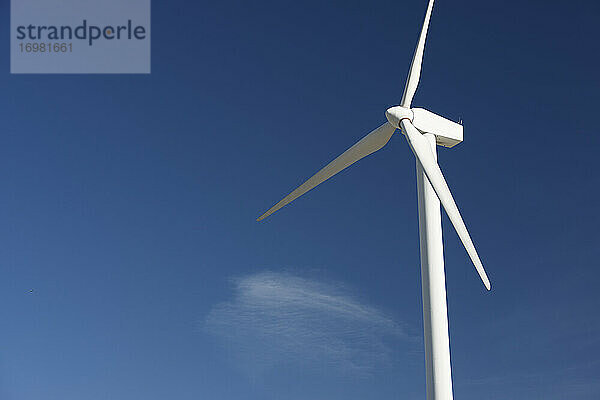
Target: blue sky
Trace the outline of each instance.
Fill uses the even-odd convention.
[[[9,75],[9,28],[1,30],[0,99],[2,189],[0,193],[0,397],[8,399],[337,399],[391,398],[420,399],[425,396],[415,171],[414,159],[401,135],[395,135],[387,147],[345,171],[258,225],[254,218],[384,120],[384,109],[399,102],[426,5],[422,0],[387,2],[153,2],[151,75]],[[434,6],[421,83],[413,103],[452,119],[464,119],[466,141],[453,149],[439,149],[440,163],[492,281],[493,291],[487,294],[447,218],[443,222],[455,398],[466,399],[596,399],[600,396],[599,241],[597,131],[600,54],[597,30],[600,5],[593,1],[439,1]],[[9,4],[0,5],[1,26],[9,27]]]

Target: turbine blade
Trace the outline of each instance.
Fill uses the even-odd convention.
[[[409,120],[405,119],[401,121],[402,130],[413,152],[420,162],[428,178],[447,214],[462,242],[474,265],[486,288],[490,291],[491,287],[489,280],[466,227],[440,168],[435,159],[427,140],[412,124]]]
[[[430,0],[428,6],[421,33],[415,51],[401,102],[401,106],[408,108],[410,108],[415,93],[417,89],[420,77],[424,49],[429,23],[434,2],[434,0]]]
[[[385,123],[370,133],[319,171],[304,183],[276,204],[257,219],[257,221],[261,221],[278,210],[323,182],[352,164],[382,148],[390,139],[395,130],[391,124]]]

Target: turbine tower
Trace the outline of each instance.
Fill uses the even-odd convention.
[[[437,161],[437,145],[451,147],[463,141],[463,126],[422,108],[410,108],[419,82],[425,43],[434,0],[430,0],[424,22],[411,65],[400,105],[389,108],[385,113],[388,121],[367,135],[264,213],[256,221],[261,221],[284,206],[357,161],[377,151],[387,144],[396,129],[400,129],[416,158],[423,307],[427,400],[449,400],[453,399],[448,327],[440,202],[444,208],[487,290],[491,289],[490,282]]]

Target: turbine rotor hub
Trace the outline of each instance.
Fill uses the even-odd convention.
[[[400,130],[400,120],[407,119],[412,122],[414,118],[414,114],[412,110],[408,108],[400,106],[395,106],[386,110],[385,114],[387,119],[391,125]]]

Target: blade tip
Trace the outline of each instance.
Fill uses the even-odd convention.
[[[267,212],[266,212],[256,219],[256,222],[260,222],[267,218],[267,217],[271,215],[271,213]]]

